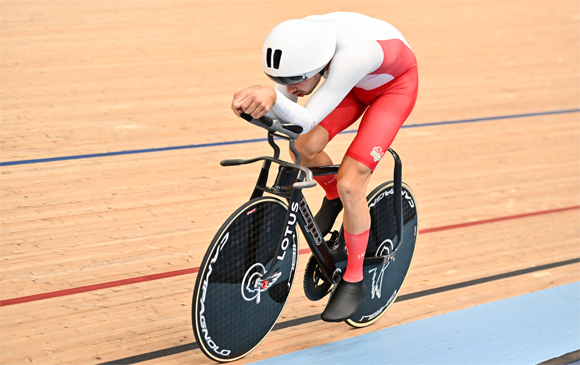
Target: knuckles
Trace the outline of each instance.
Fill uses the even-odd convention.
[[[268,88],[264,87],[255,87],[237,91],[233,96],[232,109],[246,112],[255,117],[259,115],[263,115],[271,109],[272,103]]]

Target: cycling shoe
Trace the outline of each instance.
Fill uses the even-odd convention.
[[[321,320],[328,322],[339,322],[344,321],[355,314],[363,299],[366,294],[366,289],[363,280],[354,284],[341,279],[338,283],[336,288],[333,292],[325,309],[321,315]]]

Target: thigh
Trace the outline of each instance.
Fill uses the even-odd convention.
[[[356,160],[365,165],[374,171],[379,162],[391,144],[400,128],[411,112],[416,102],[418,85],[417,78],[416,67],[404,75],[404,79],[394,84],[392,88],[388,90],[380,96],[370,105],[363,118],[356,136],[349,148],[346,155]]]
[[[368,105],[360,101],[355,95],[354,91],[352,89],[341,102],[319,125],[328,131],[329,137],[329,141],[333,139],[337,134],[344,130],[357,121],[359,117],[363,114]]]
[[[327,130],[319,125],[307,133],[299,136],[296,140],[295,145],[299,152],[307,158],[313,158],[325,148],[329,141],[329,134]]]

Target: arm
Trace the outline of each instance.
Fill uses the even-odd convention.
[[[231,106],[231,108],[238,117],[244,112],[251,115],[255,118],[259,118],[264,115],[271,114],[270,110],[271,110],[277,99],[279,93],[284,98],[296,103],[298,98],[297,96],[289,93],[284,85],[275,84],[273,93],[270,87],[264,87],[257,85],[239,91],[234,94]],[[285,120],[277,115],[271,115],[269,116]]]
[[[331,63],[328,78],[324,83],[312,96],[304,107],[288,99],[279,90],[273,109],[283,120],[302,126],[304,130],[303,134],[311,130],[332,112],[356,84],[365,76],[377,69],[383,61],[383,54],[380,45],[374,41],[366,41],[337,52]]]

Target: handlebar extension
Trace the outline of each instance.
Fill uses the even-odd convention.
[[[274,131],[279,132],[286,135],[292,139],[297,139],[299,134],[302,133],[303,129],[301,126],[295,124],[289,123],[284,123],[276,119],[271,118],[267,116],[263,116],[257,120],[250,115],[242,112],[241,116],[243,119],[253,124],[261,127],[266,129],[270,131]]]

